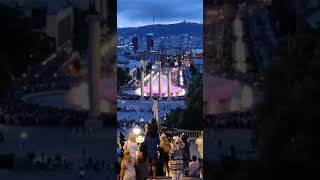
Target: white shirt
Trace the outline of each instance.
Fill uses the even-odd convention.
[[[130,153],[130,156],[135,159],[136,157],[136,153],[138,149],[138,144],[136,142],[132,142],[128,140],[128,142],[127,140],[124,146],[125,148],[129,149]]]

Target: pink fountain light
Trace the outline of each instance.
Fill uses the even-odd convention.
[[[184,96],[186,93],[185,89],[180,87],[174,86],[176,85],[171,84],[170,88],[170,92],[172,96],[173,97],[180,96]],[[152,83],[152,95],[155,96],[159,96],[159,76],[158,74],[153,78]],[[163,74],[162,81],[162,85],[161,89],[162,97],[167,97],[168,95],[168,76],[164,75]],[[144,96],[150,96],[150,81],[149,83],[145,85],[144,90]],[[135,94],[140,96],[141,94],[141,87],[135,90]]]
[[[100,93],[100,110],[103,112],[113,112],[114,110],[113,106],[116,102],[116,96],[117,92],[116,91],[115,86],[111,86],[111,85],[116,83],[116,79],[114,78],[110,78],[108,79],[101,79],[100,82],[100,89],[99,87]],[[70,89],[67,94],[67,103],[72,106],[76,107],[80,109],[89,109],[88,85],[87,82],[82,82],[77,86]]]
[[[230,80],[222,78],[217,78],[209,75],[204,77],[204,89],[203,93],[204,105],[204,112],[208,114],[220,113],[230,111],[241,111],[251,106],[253,99],[253,95],[250,87],[241,85],[240,82],[234,80]]]

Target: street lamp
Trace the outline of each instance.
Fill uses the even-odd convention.
[[[20,135],[20,138],[24,140],[26,140],[28,138],[28,134],[26,132],[22,132]]]
[[[138,135],[136,139],[136,142],[140,144],[144,142],[145,137],[141,135]]]
[[[135,133],[136,138],[136,142],[139,144],[142,144],[140,143],[144,142],[144,136],[139,134],[141,133],[141,129],[136,125],[134,129],[133,130],[134,135]]]
[[[21,132],[20,136],[21,140],[22,138],[21,149],[24,150],[25,142],[27,140],[28,136],[29,135],[25,132]]]
[[[136,136],[140,134],[141,130],[137,125],[133,130],[133,132]]]

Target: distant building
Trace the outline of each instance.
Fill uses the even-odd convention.
[[[138,42],[138,38],[139,37],[135,36],[133,38],[132,36],[132,40],[131,44],[132,42],[132,47],[134,52],[137,52],[138,48],[139,50]]]
[[[18,8],[24,12],[25,18],[29,20],[34,32],[45,33],[48,37],[52,38],[52,42],[54,45],[56,51],[64,50],[71,53],[72,49],[73,19],[73,10],[71,5],[68,1],[62,0],[58,1],[44,0],[1,0],[0,2],[5,4],[11,7]]]
[[[50,13],[47,14],[46,19],[46,32],[48,36],[55,38],[56,50],[58,51],[62,49],[66,50],[66,48],[70,50],[69,48],[72,47],[73,31],[73,11],[72,7],[66,7],[68,8],[61,9],[58,11]]]
[[[137,79],[137,75],[138,69],[142,69],[141,68],[145,69],[146,66],[152,62],[149,60],[144,60],[138,61],[140,60],[133,60],[128,58],[124,56],[119,56],[118,54],[117,59],[117,67],[121,68],[129,72],[129,74],[132,78],[133,79]]]
[[[147,36],[147,50],[151,50],[152,47],[154,47],[154,42],[153,35],[154,37],[153,33],[148,33]]]
[[[54,39],[54,43],[56,51],[64,50],[68,52],[72,52],[73,36],[73,26],[74,22],[73,13],[73,9],[70,3],[67,1],[35,0],[10,0],[9,5],[18,7],[23,10],[26,17],[31,19],[32,26],[35,31],[44,33],[48,36]]]
[[[166,59],[167,55],[163,52],[162,53],[161,51],[160,56],[161,67],[165,67],[164,66],[166,63]]]
[[[192,62],[191,62],[195,67],[199,73],[203,73],[203,59],[202,58],[200,59],[192,59]]]
[[[160,51],[164,51],[166,48],[165,42],[166,44],[165,39],[166,38],[162,37],[161,38],[158,45],[158,50]]]
[[[190,54],[185,54],[181,57],[183,57],[182,62],[183,66],[190,66],[191,60],[191,54],[189,53]]]
[[[108,7],[108,1],[106,0],[94,0],[95,6],[96,11],[103,17],[101,18],[107,19],[108,15],[107,13]],[[76,7],[83,10],[89,10],[91,0],[73,0],[72,2],[74,7]]]
[[[193,49],[191,52],[192,58],[201,59],[203,58],[203,49]]]
[[[115,32],[116,30],[116,16],[115,16],[117,13],[117,1],[113,0],[93,0],[95,5],[95,10],[97,11],[101,18],[101,23],[106,27],[108,31]],[[88,10],[89,10],[91,0],[69,0],[67,1],[72,1],[72,6],[80,9],[85,11]]]

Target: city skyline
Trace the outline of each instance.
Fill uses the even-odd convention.
[[[139,0],[135,0],[133,4],[132,1],[124,0],[118,0],[117,24],[117,28],[132,27],[137,27],[154,24],[169,24],[178,23],[184,21],[188,22],[203,23],[203,2],[198,0],[191,0],[186,2],[181,0],[167,1],[155,1]]]
[[[185,19],[184,19],[180,21],[167,22],[166,24],[166,22],[158,23],[155,22],[154,24],[150,23],[151,24],[143,24],[136,26],[127,26],[129,27],[125,26],[121,27],[118,26],[117,28],[137,28],[146,26],[155,25],[171,25],[185,22],[188,23],[192,23],[203,24],[203,22],[200,22],[188,21]]]

